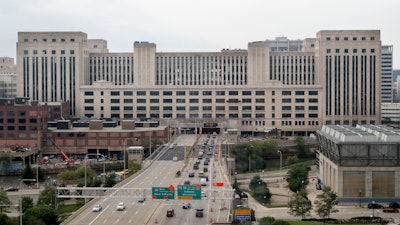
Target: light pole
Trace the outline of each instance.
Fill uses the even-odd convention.
[[[86,155],[84,159],[84,163],[85,167],[84,166],[85,170],[84,183],[84,187],[88,186],[87,185],[87,160],[88,156]]]
[[[278,152],[280,156],[280,176],[282,176],[282,153],[279,149]]]
[[[39,189],[39,185],[38,181],[39,175],[38,176],[39,170],[39,164],[38,163],[39,159],[39,155],[37,155],[36,160],[36,167],[37,165],[36,172],[36,185],[37,189]]]
[[[149,149],[150,153],[149,158],[151,163],[152,148],[152,131],[150,131],[149,140]]]

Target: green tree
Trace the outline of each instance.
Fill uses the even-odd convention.
[[[22,207],[22,213],[25,213],[26,211],[34,206],[33,200],[34,199],[28,196],[23,196],[21,200],[22,204],[21,209]]]
[[[85,184],[85,173],[86,175],[86,186],[88,187],[92,187],[94,184],[94,180],[97,175],[96,176],[96,171],[94,170],[89,166],[81,166],[76,170],[74,172],[74,178],[77,179],[81,180],[82,183]]]
[[[111,175],[107,176],[103,185],[103,187],[113,187],[116,183],[115,179],[116,175],[114,174],[109,174]]]
[[[41,205],[48,206],[55,208],[56,198],[56,188],[50,185],[46,185],[44,189],[40,192],[38,200],[37,205]]]
[[[0,213],[3,213],[3,209],[9,208],[10,207],[6,205],[12,205],[12,202],[10,201],[6,192],[2,190],[0,190],[0,205],[4,205],[2,206],[0,206]]]
[[[6,223],[8,219],[8,216],[5,214],[0,214],[0,224],[8,224]]]
[[[31,164],[27,164],[24,169],[22,177],[22,179],[36,179],[36,175],[33,171],[31,166],[29,165]],[[24,184],[29,185],[33,182],[31,181],[24,181]]]
[[[41,220],[47,225],[57,225],[59,224],[58,219],[58,215],[56,211],[53,207],[46,205],[39,205],[37,206],[27,210],[23,216],[23,219],[27,221],[29,218],[34,217]]]
[[[308,198],[307,197],[307,193],[303,190],[301,190],[293,196],[290,200],[288,205],[289,211],[288,213],[294,216],[301,216],[303,220],[306,216],[310,216],[310,212],[312,208],[312,206]]]
[[[249,188],[253,193],[254,198],[258,201],[262,203],[267,203],[270,199],[272,195],[265,182],[261,179],[259,175],[255,175],[251,181],[250,180]]]
[[[302,164],[297,164],[290,168],[287,173],[286,178],[287,183],[288,181],[288,186],[291,191],[296,192],[297,192],[303,189],[305,184],[307,184],[308,176],[308,174],[311,169],[308,165]]]
[[[1,152],[0,158],[1,162],[1,163],[6,171],[8,170],[11,164],[13,158],[10,154],[5,152]]]
[[[26,225],[46,225],[46,224],[43,220],[38,218],[34,216],[30,216],[30,217],[23,219],[25,220],[24,223]]]
[[[315,212],[322,218],[324,219],[329,217],[331,213],[339,212],[337,211],[339,210],[334,207],[338,204],[337,198],[337,194],[328,186],[324,186],[322,189],[322,193],[316,196],[316,200],[314,201],[315,207]]]
[[[259,175],[257,175],[253,177],[249,184],[249,188],[252,192],[253,191],[259,186],[266,186],[266,184],[261,178]]]
[[[129,160],[128,167],[128,176],[130,176],[134,174],[141,169],[140,164],[130,161]]]
[[[298,162],[299,162],[299,158],[295,155],[291,156],[287,157],[287,158],[285,162],[286,165],[289,165],[294,164]]]
[[[59,173],[57,176],[58,179],[64,181],[69,181],[77,179],[74,176],[74,171],[72,170],[66,170],[64,171]]]
[[[295,142],[297,146],[298,156],[300,158],[306,157],[305,156],[307,151],[307,147],[305,141],[305,139],[303,137],[299,136],[297,138],[296,136]]]

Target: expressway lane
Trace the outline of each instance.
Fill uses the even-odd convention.
[[[73,218],[69,220],[68,225],[92,225],[133,224],[137,225],[152,224],[156,223],[166,225],[184,224],[188,225],[193,224],[207,224],[211,221],[226,222],[229,216],[229,204],[227,200],[218,199],[218,196],[211,199],[210,195],[218,192],[218,188],[212,184],[216,181],[222,181],[226,184],[230,183],[226,175],[226,171],[221,164],[221,160],[214,158],[210,154],[210,164],[206,166],[202,158],[198,171],[193,169],[192,165],[197,161],[198,150],[192,152],[195,158],[188,159],[188,165],[184,165],[183,157],[186,146],[193,146],[196,136],[185,135],[179,138],[177,144],[172,148],[168,148],[158,160],[154,160],[150,166],[142,170],[141,173],[132,178],[120,188],[135,188],[135,194],[125,190],[116,190],[107,197],[92,200],[88,203],[88,207],[80,213],[72,216]],[[202,186],[202,190],[206,192],[207,196],[201,200],[194,200],[186,201],[174,199],[168,200],[164,200],[152,199],[151,192],[151,187],[167,187],[172,184],[177,190],[177,185],[183,185],[185,181],[189,180],[192,185],[200,183],[199,172],[203,172],[204,167],[208,167],[208,172],[204,172],[211,179],[207,182],[207,186]],[[204,216],[201,218],[195,216],[197,208],[204,208]],[[104,208],[99,212],[92,212],[92,207],[98,203]],[[119,202],[124,202],[126,207],[124,211],[117,211],[116,208]],[[176,214],[172,217],[167,217],[166,213],[169,208],[173,208]],[[183,202],[191,202],[191,209],[185,209],[182,208]],[[126,195],[122,198],[116,193],[119,191],[125,191]],[[147,199],[142,203],[138,202],[139,197],[144,197]],[[181,170],[181,177],[175,177],[177,170]],[[188,177],[189,172],[195,172],[195,177]],[[172,157],[178,157],[178,161],[173,161]],[[230,187],[224,186],[225,189]]]

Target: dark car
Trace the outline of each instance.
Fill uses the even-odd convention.
[[[190,172],[188,175],[188,177],[194,177],[195,175],[195,173],[194,172]]]
[[[389,208],[400,208],[400,204],[396,202],[393,202],[389,203]]]
[[[196,211],[196,217],[203,217],[203,210],[204,212],[203,208],[197,208]]]
[[[174,209],[170,208],[167,210],[166,216],[169,217],[173,217],[174,215]]]
[[[20,190],[16,187],[10,187],[6,189],[5,190],[5,191],[10,192],[14,192]]]
[[[373,209],[384,208],[383,205],[376,203],[369,203],[368,206],[369,209]]]

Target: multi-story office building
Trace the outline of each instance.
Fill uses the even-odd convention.
[[[393,89],[392,91],[393,83],[393,53],[393,46],[385,45],[383,46],[382,47],[382,103],[389,103],[393,102]]]
[[[14,62],[14,58],[6,57],[0,57],[0,98],[15,98],[17,89],[16,86],[16,66]]]
[[[394,102],[400,102],[400,70],[396,69],[397,70],[393,70],[393,83],[394,81],[393,87],[394,89],[393,93],[394,97]]]
[[[205,124],[216,124],[220,128],[234,128],[247,133],[257,134],[276,128],[286,135],[306,135],[319,129],[324,124],[379,124],[381,120],[381,43],[379,30],[341,30],[337,31],[320,31],[315,38],[306,38],[300,45],[299,41],[263,41],[248,43],[248,50],[234,49],[224,49],[219,52],[157,52],[155,43],[135,42],[133,53],[108,53],[106,40],[88,40],[86,34],[79,32],[22,32],[18,33],[17,54],[19,95],[42,101],[57,100],[71,100],[71,115],[117,119],[154,118],[167,122],[178,128],[192,128],[202,132],[208,132],[213,130]]]

